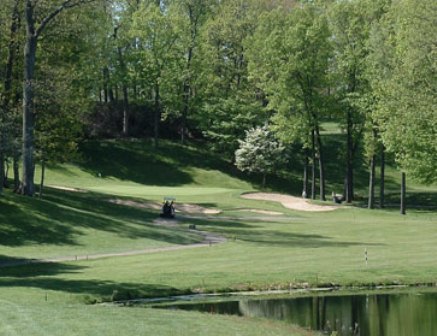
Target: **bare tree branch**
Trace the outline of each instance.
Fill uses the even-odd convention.
[[[64,0],[62,4],[45,17],[42,21],[38,28],[36,29],[35,36],[38,37],[49,23],[59,14],[63,11],[67,9],[73,8],[81,5],[91,3],[95,1],[96,0]]]

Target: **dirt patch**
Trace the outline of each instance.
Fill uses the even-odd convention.
[[[116,199],[112,199],[108,201],[110,202],[119,205],[129,206],[132,207],[146,209],[161,210],[162,206],[159,202],[146,201],[142,202],[129,200]]]
[[[176,213],[197,214],[218,214],[222,212],[218,209],[207,208],[197,205],[193,204],[181,203],[175,203],[175,207]],[[127,200],[117,199],[111,199],[110,202],[116,204],[140,208],[157,210],[161,210],[162,206],[161,202],[146,201],[142,202],[138,201]]]
[[[57,189],[60,190],[76,192],[80,192],[83,193],[87,192],[86,190],[75,188],[63,186],[52,185],[48,185],[49,188]]]
[[[178,212],[190,214],[200,214],[198,213],[205,214],[217,214],[221,213],[221,211],[217,209],[206,208],[198,205],[182,203],[183,204],[175,204],[176,212]]]
[[[323,206],[309,203],[309,201],[305,199],[288,195],[272,193],[250,193],[241,195],[242,198],[254,200],[272,201],[281,203],[284,207],[295,210],[304,211],[314,212],[327,211],[333,211],[339,208],[336,206]]]

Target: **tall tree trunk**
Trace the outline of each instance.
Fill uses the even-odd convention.
[[[40,184],[39,197],[42,198],[44,185],[45,173],[45,168],[46,164],[44,159],[42,159],[41,162],[41,177]]]
[[[102,71],[103,71],[103,84],[104,98],[104,102],[107,103],[108,103],[109,99],[108,89],[109,81],[109,69],[105,66]]]
[[[303,178],[303,186],[302,197],[307,198],[308,196],[308,174],[309,158],[308,151],[309,150],[305,149],[304,167]]]
[[[353,199],[353,151],[352,130],[352,126],[353,128],[352,121],[351,111],[352,110],[348,109],[347,114],[347,138],[346,161],[346,193],[345,198],[347,203],[351,203]]]
[[[159,129],[161,116],[160,95],[160,89],[159,84],[155,84],[154,93],[154,143],[154,147],[157,148],[158,147],[159,135]]]
[[[117,47],[118,56],[120,67],[121,68],[123,77],[122,82],[123,104],[123,125],[122,132],[125,137],[129,135],[129,104],[128,89],[126,83],[127,72],[126,65],[122,49],[121,47]],[[117,39],[117,35],[118,29],[117,27],[114,31],[114,35],[115,39]]]
[[[0,193],[2,193],[5,185],[5,179],[6,181],[5,175],[6,177],[4,163],[4,158],[2,150],[0,148]]]
[[[383,146],[381,146],[381,157],[380,176],[380,208],[384,208],[385,206],[385,147]]]
[[[185,80],[183,86],[183,108],[181,122],[181,143],[183,144],[185,139],[187,119],[189,112],[191,93],[191,66],[193,51],[193,47],[190,46],[188,50],[188,55],[186,67],[187,75],[188,76]]]
[[[317,150],[318,154],[319,164],[319,170],[320,182],[319,180],[320,186],[320,200],[324,201],[326,200],[325,193],[325,174],[324,163],[323,148],[320,134],[320,130],[318,125],[317,124],[315,128],[316,132]]]
[[[7,161],[3,161],[5,162],[5,165],[4,170],[5,168],[4,177],[4,186],[5,188],[9,187],[8,179],[9,173],[9,165]]]
[[[369,187],[368,203],[368,207],[369,209],[373,209],[374,207],[375,183],[375,176],[376,160],[376,156],[372,154],[370,165]]]
[[[401,192],[400,209],[400,213],[404,215],[406,214],[406,174],[407,173],[403,172],[401,174]]]
[[[129,104],[128,91],[127,87],[125,83],[124,82],[122,86],[123,96],[123,134],[124,136],[128,136],[129,134]]]
[[[114,87],[110,86],[108,88],[108,99],[110,103],[115,101],[114,92],[113,88]]]
[[[118,85],[115,85],[113,89],[114,95],[114,101],[118,103],[119,101],[119,89]]]
[[[22,178],[21,193],[28,196],[34,196],[34,122],[33,99],[34,92],[33,87],[34,74],[36,57],[37,39],[34,18],[32,1],[28,0],[26,2],[25,16],[26,26],[26,38],[24,50],[24,72],[23,95],[23,148],[22,152],[23,158],[23,173]]]
[[[14,184],[14,192],[18,192],[20,187],[20,180],[19,167],[19,163],[20,155],[16,149],[14,149],[13,162],[13,166]]]
[[[265,189],[266,183],[266,173],[263,173],[262,178],[262,189]]]
[[[311,170],[312,168],[311,185],[311,199],[315,200],[316,196],[316,158],[315,139],[315,133],[314,129],[312,129],[311,134],[312,159],[312,163]]]
[[[181,143],[184,144],[185,140],[185,134],[188,132],[186,131],[187,125],[187,117],[189,113],[189,107],[190,95],[191,91],[190,89],[190,85],[188,82],[184,83],[183,92],[184,90],[183,96],[184,94],[183,103],[183,107],[181,119],[181,127],[180,125],[181,133]]]

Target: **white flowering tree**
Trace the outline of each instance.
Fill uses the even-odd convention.
[[[236,150],[235,155],[236,165],[239,170],[243,171],[247,171],[251,173],[259,173],[263,175],[262,186],[264,189],[266,182],[266,175],[273,172],[275,168],[279,163],[284,161],[284,155],[283,157],[284,148],[278,140],[274,136],[267,126],[251,128],[250,130],[246,131],[246,138],[243,140],[239,140],[239,149]]]

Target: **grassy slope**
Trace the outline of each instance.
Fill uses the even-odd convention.
[[[190,312],[137,308],[126,308],[95,306],[87,306],[75,304],[66,304],[62,302],[50,302],[32,300],[22,301],[15,297],[8,300],[0,299],[0,335],[14,336],[23,335],[44,336],[48,335],[55,336],[77,335],[84,336],[90,336],[103,335],[107,336],[130,335],[224,335],[253,335],[257,336],[272,335],[310,335],[292,326],[282,323],[259,319],[243,318],[228,316],[220,316]]]
[[[219,159],[212,162],[206,161],[206,152],[199,152],[194,148],[183,148],[169,143],[157,153],[143,155],[152,148],[141,143],[118,144],[113,142],[95,143],[84,149],[84,160],[78,165],[62,165],[48,170],[47,181],[49,185],[83,188],[92,191],[87,193],[70,192],[47,188],[43,199],[24,199],[7,192],[0,198],[0,260],[7,261],[22,259],[122,251],[139,248],[191,243],[199,241],[199,237],[187,232],[186,228],[172,229],[150,225],[157,215],[157,211],[131,208],[108,203],[111,198],[126,196],[152,200],[161,200],[164,195],[175,195],[181,200],[213,203],[214,198],[227,199],[243,190],[251,190],[250,184],[231,176],[234,172]],[[83,294],[110,296],[117,288],[138,288],[128,283],[124,285],[114,280],[103,281],[97,271],[94,278],[77,281],[67,275],[82,274],[82,265],[57,263],[46,265],[33,265],[0,269],[0,335],[120,335],[152,334],[157,335],[191,335],[195,334],[226,335],[299,335],[307,333],[292,326],[265,320],[215,316],[205,314],[138,309],[124,309],[83,305]],[[174,293],[175,289],[159,285],[149,286],[153,293]],[[111,266],[110,273],[116,275],[119,266]],[[189,165],[187,161],[202,162],[197,166]],[[179,166],[180,171],[172,169],[171,165]],[[80,294],[79,302],[74,294]]]
[[[167,195],[176,196],[179,201],[194,201],[213,206],[216,198],[227,199],[243,190],[251,189],[250,184],[229,175],[234,173],[228,165],[216,158],[207,160],[206,152],[202,152],[192,147],[182,147],[168,142],[158,152],[142,142],[128,142],[120,143],[109,141],[101,143],[91,143],[83,149],[83,158],[78,165],[64,165],[50,168],[46,180],[47,185],[81,188],[92,191],[87,193],[76,193],[47,188],[43,199],[24,199],[7,191],[0,201],[1,208],[0,217],[0,256],[28,258],[41,258],[57,256],[69,256],[121,251],[149,247],[154,247],[198,242],[200,238],[184,230],[170,229],[152,225],[158,214],[157,210],[137,209],[111,204],[110,199],[126,196],[149,200],[160,200]],[[187,164],[190,162],[198,162],[198,166]]]
[[[133,209],[109,203],[110,197],[105,195],[90,193],[70,193],[62,191],[52,190],[42,199],[27,199],[9,193],[0,200],[1,209],[0,218],[0,254],[12,258],[43,258],[59,256],[69,256],[121,251],[149,247],[167,246],[177,244],[185,244],[199,241],[199,237],[183,230],[171,229],[152,225],[152,221],[156,218],[156,212],[143,209]]]
[[[110,298],[116,291],[133,296],[165,295],[179,292],[276,287],[305,282],[316,284],[331,282],[346,284],[360,283],[433,282],[437,279],[437,256],[436,213],[431,211],[413,211],[403,218],[393,210],[373,211],[351,208],[329,213],[306,213],[294,212],[274,203],[238,199],[240,192],[253,189],[250,179],[244,182],[233,168],[203,150],[166,143],[157,152],[142,142],[109,142],[90,144],[83,149],[84,158],[80,165],[68,165],[52,168],[47,175],[47,184],[83,188],[93,191],[89,193],[48,190],[44,200],[22,199],[8,193],[0,199],[0,224],[2,233],[0,237],[0,259],[29,258],[102,252],[194,242],[196,238],[184,229],[192,222],[205,229],[218,232],[230,238],[231,242],[209,248],[118,258],[84,262],[62,263],[0,269],[0,291],[3,301],[0,306],[10,314],[14,311],[3,307],[15,304],[16,318],[0,317],[0,325],[13,329],[0,329],[0,334],[23,328],[22,315],[32,321],[29,326],[47,323],[47,316],[56,315],[56,320],[67,321],[64,330],[52,322],[45,326],[55,334],[68,335],[68,330],[79,330],[75,334],[111,334],[107,330],[128,330],[126,334],[136,334],[138,330],[167,335],[172,327],[188,335],[191,328],[202,334],[237,334],[268,334],[266,330],[276,330],[273,334],[290,333],[289,327],[269,322],[206,316],[175,312],[171,323],[166,312],[161,312],[100,307],[83,307],[76,302],[85,295]],[[160,200],[164,195],[176,195],[179,201],[189,201],[220,208],[225,212],[214,220],[181,220],[180,231],[149,225],[158,212],[113,205],[107,201],[115,195],[135,198]],[[270,220],[240,211],[241,207],[266,209],[284,212],[280,219]],[[87,323],[69,321],[69,314],[81,316]],[[437,190],[431,186],[421,192],[433,198]],[[369,251],[369,266],[364,265],[364,247]],[[143,313],[147,327],[135,324]],[[284,185],[285,181],[279,179],[271,182]],[[223,218],[229,216],[242,217],[234,220]],[[45,303],[47,293],[50,301]],[[110,323],[105,317],[111,315]]]

